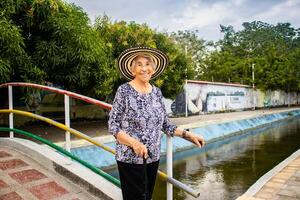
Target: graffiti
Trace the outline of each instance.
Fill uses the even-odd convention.
[[[270,107],[286,105],[299,104],[300,102],[300,94],[296,93],[287,93],[283,91],[266,91],[254,90],[251,86],[235,84],[219,83],[200,81],[189,81],[185,87],[185,92],[178,94],[174,102],[170,106],[173,114],[180,115],[185,114],[186,104],[186,97],[187,95],[188,113],[191,114],[214,112],[219,112],[233,110],[241,110],[250,109],[254,107]]]
[[[228,96],[245,96],[245,93],[242,91],[237,91],[233,93],[228,94],[230,95]]]

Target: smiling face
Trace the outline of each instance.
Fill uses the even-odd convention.
[[[150,57],[143,55],[138,55],[133,61],[131,69],[133,76],[134,74],[135,79],[144,82],[149,82],[151,78],[154,73],[155,69],[155,65],[153,61]]]

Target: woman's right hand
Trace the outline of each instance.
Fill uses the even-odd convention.
[[[116,137],[117,137],[118,142],[120,142],[120,143],[128,146],[131,147],[138,156],[146,159],[148,156],[148,151],[145,145],[140,142],[136,139],[132,137],[125,132],[124,131],[120,131],[117,135]]]
[[[145,145],[138,141],[139,140],[134,139],[131,143],[131,147],[132,147],[134,151],[138,156],[146,159],[148,156],[148,151]]]

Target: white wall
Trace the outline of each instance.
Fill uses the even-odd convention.
[[[193,105],[193,109],[189,109],[189,112],[196,113],[195,110],[198,112],[210,112],[232,110],[238,110],[249,109],[254,107],[258,107],[281,106],[290,104],[291,105],[300,104],[300,94],[294,93],[287,93],[283,91],[266,91],[256,90],[253,92],[252,86],[233,84],[219,83],[199,81],[189,81],[185,87],[185,91],[187,92],[189,107],[191,103],[195,105]],[[185,101],[181,99],[181,103],[185,105]],[[169,102],[167,107],[171,105]],[[177,97],[177,101],[179,100]]]

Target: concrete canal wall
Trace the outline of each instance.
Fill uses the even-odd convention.
[[[185,86],[185,92],[177,95],[175,101],[170,100],[166,100],[165,102],[167,109],[167,111],[171,114],[181,115],[185,114],[185,103],[187,98],[189,114],[203,113],[218,112],[222,112],[230,110],[245,110],[250,109],[254,107],[262,108],[269,107],[275,107],[289,105],[295,105],[300,104],[300,94],[295,92],[287,92],[278,90],[274,91],[268,90],[269,91],[264,91],[257,89],[253,90],[252,86],[239,84],[227,83],[214,82],[202,81],[188,80]]]
[[[300,109],[296,109],[292,110],[286,111],[270,114],[262,114],[254,117],[238,120],[228,122],[208,124],[196,127],[194,125],[190,127],[187,125],[183,128],[188,128],[195,133],[203,135],[207,143],[211,143],[215,141],[223,139],[234,135],[241,134],[246,131],[264,126],[282,120],[296,117],[300,117]],[[87,161],[92,164],[98,167],[105,168],[111,167],[115,165],[115,159],[113,155],[95,146],[82,146],[84,147],[73,148],[72,151],[75,155],[82,159]],[[182,139],[183,138],[173,137],[173,152],[180,152],[194,147],[194,145],[189,142]],[[164,156],[166,149],[166,137],[164,134],[162,138],[162,142],[161,151]],[[110,141],[111,142],[102,142],[106,145],[114,149],[115,147],[115,143]]]

